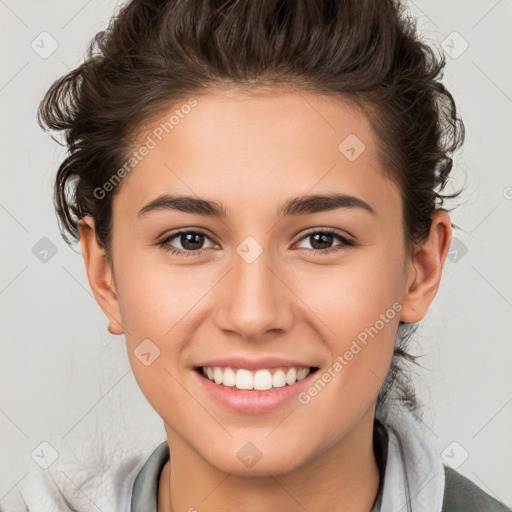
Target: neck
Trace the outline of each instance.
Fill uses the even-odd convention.
[[[344,438],[295,470],[283,474],[249,477],[221,471],[209,464],[172,432],[168,431],[171,459],[165,466],[160,477],[158,501],[158,512],[171,512],[179,510],[209,512],[238,509],[250,512],[294,512],[301,509],[310,512],[318,512],[326,510],[339,511],[369,512],[376,498],[380,475],[373,448],[373,411],[369,412]]]

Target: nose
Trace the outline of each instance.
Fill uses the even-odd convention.
[[[268,251],[264,250],[254,261],[246,260],[237,253],[233,258],[233,267],[221,284],[216,320],[219,330],[234,332],[247,341],[257,341],[269,336],[275,337],[278,332],[289,330],[293,322],[293,294],[290,289],[283,267],[272,262]]]

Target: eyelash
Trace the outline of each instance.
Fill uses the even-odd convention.
[[[307,233],[299,239],[297,243],[315,234],[320,234],[331,235],[343,243],[327,249],[305,249],[312,252],[314,256],[320,256],[332,253],[342,249],[352,247],[357,244],[355,242],[341,235],[336,231],[329,229],[322,230],[315,230]],[[157,245],[172,255],[195,256],[199,256],[208,250],[206,249],[184,251],[175,249],[168,245],[171,240],[185,234],[200,234],[209,238],[207,234],[198,230],[183,230],[172,234],[157,242]]]

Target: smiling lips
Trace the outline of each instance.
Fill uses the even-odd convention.
[[[259,414],[271,412],[293,401],[301,390],[309,384],[315,373],[320,368],[321,362],[316,360],[312,365],[306,358],[291,360],[285,357],[275,355],[263,357],[234,357],[203,360],[193,367],[200,389],[204,392],[217,404],[224,408],[237,413],[250,414]]]
[[[263,369],[252,371],[248,369],[216,366],[205,366],[200,368],[203,375],[211,381],[223,386],[241,390],[256,390],[263,391],[288,385],[292,385],[303,379],[312,371],[312,367],[283,367]]]

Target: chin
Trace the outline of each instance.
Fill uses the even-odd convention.
[[[216,451],[203,455],[202,458],[211,465],[223,472],[238,476],[268,476],[269,473],[276,476],[289,473],[301,467],[308,459],[308,452],[303,443],[299,445],[285,447],[281,445],[280,449],[276,449],[268,444],[248,441],[249,442],[236,443],[220,453]]]

